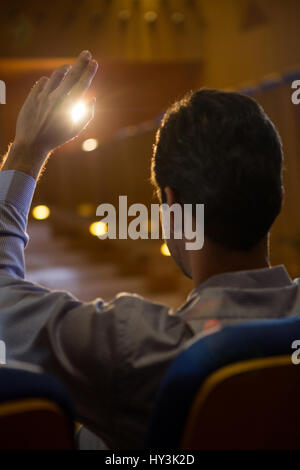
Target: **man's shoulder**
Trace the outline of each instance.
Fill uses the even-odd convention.
[[[141,295],[122,292],[117,295],[112,301],[102,304],[101,309],[102,312],[111,313],[112,321],[121,324],[126,325],[131,329],[158,332],[167,331],[174,328],[185,329],[187,325],[181,315],[177,315],[175,311],[167,305],[150,300],[143,297]]]
[[[111,301],[103,304],[102,309],[104,311],[108,311],[117,312],[127,317],[133,315],[148,315],[149,313],[153,314],[162,315],[173,316],[174,312],[173,309],[168,306],[143,297],[141,295],[133,293],[121,292]]]

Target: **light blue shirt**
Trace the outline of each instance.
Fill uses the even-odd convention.
[[[75,404],[78,420],[104,439],[110,448],[142,448],[157,388],[170,362],[189,341],[199,334],[207,321],[214,319],[225,325],[243,321],[290,316],[298,313],[300,304],[298,281],[292,281],[283,266],[265,269],[220,274],[212,277],[193,291],[181,309],[174,313],[166,306],[154,303],[133,294],[120,294],[109,303],[97,298],[91,303],[83,303],[67,292],[57,290],[52,291],[39,285],[25,280],[24,249],[28,241],[26,230],[27,218],[35,186],[35,180],[25,173],[10,170],[0,172],[0,337],[6,344],[8,360],[24,361],[37,365],[59,377],[68,388]]]

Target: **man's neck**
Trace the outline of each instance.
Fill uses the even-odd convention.
[[[195,287],[215,275],[227,272],[241,271],[257,269],[270,268],[270,264],[268,250],[268,240],[266,239],[252,250],[248,252],[242,251],[228,251],[210,242],[206,243],[203,249],[191,255],[190,261],[192,276]]]

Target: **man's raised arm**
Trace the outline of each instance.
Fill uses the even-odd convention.
[[[26,232],[27,218],[37,178],[51,151],[73,138],[85,127],[93,116],[94,100],[89,103],[86,119],[74,125],[70,119],[70,109],[89,87],[97,69],[97,63],[92,60],[89,52],[82,52],[73,68],[66,66],[57,69],[50,78],[43,77],[33,87],[18,117],[15,139],[6,156],[0,172],[0,339],[6,343],[6,359],[36,364],[60,377],[70,390],[77,412],[77,416],[97,431],[102,433],[109,419],[106,414],[110,383],[111,368],[107,367],[111,362],[114,352],[109,343],[107,331],[111,326],[113,316],[103,313],[103,302],[100,298],[90,303],[83,303],[67,292],[50,290],[39,285],[24,280],[24,248],[28,240]],[[94,379],[95,371],[94,360],[106,386],[100,386]],[[101,420],[95,419],[95,408],[101,399]]]
[[[47,159],[53,150],[77,136],[87,125],[94,115],[94,99],[88,103],[88,111],[84,119],[75,124],[69,117],[70,109],[84,94],[90,85],[98,67],[97,62],[91,59],[91,54],[87,51],[83,51],[78,58],[74,66],[64,65],[53,72],[50,78],[44,77],[38,80],[30,92],[18,116],[15,138],[2,164],[0,175],[0,271],[8,273],[13,276],[24,278],[24,249],[28,240],[26,233],[27,218],[37,179]]]

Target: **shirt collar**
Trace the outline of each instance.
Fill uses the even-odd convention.
[[[257,288],[278,288],[287,286],[293,284],[293,283],[286,269],[283,265],[280,265],[275,267],[243,271],[239,271],[223,273],[212,276],[194,289],[189,295],[187,299],[188,300],[197,295],[205,288],[210,287]]]

